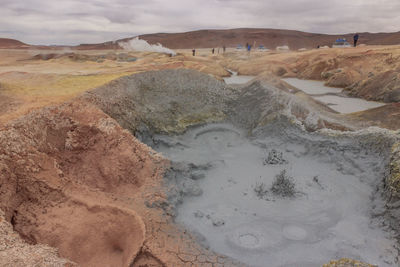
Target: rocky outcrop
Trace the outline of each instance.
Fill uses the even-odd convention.
[[[321,78],[327,77],[326,85],[328,86],[335,87],[343,88],[347,87],[351,85],[356,81],[360,79],[361,77],[360,73],[354,70],[346,68],[341,68],[321,73]]]
[[[394,102],[400,102],[400,69],[396,70],[391,70],[379,73],[375,73],[371,72],[366,79],[354,82],[354,84],[350,85],[347,89],[351,95],[371,100],[375,100],[382,101],[387,103]]]

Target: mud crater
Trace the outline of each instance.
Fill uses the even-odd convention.
[[[329,260],[347,257],[382,266],[392,266],[398,263],[398,250],[394,234],[384,227],[383,218],[371,215],[384,213],[384,204],[380,189],[387,166],[387,158],[382,152],[363,147],[353,138],[336,138],[314,133],[307,133],[292,126],[272,125],[256,131],[250,136],[248,132],[228,124],[210,124],[192,128],[182,135],[171,136],[155,135],[152,142],[154,148],[172,161],[172,167],[165,177],[169,190],[169,202],[175,209],[175,221],[196,235],[202,244],[216,252],[233,258],[251,266],[279,266],[321,266]],[[296,193],[290,196],[274,194],[274,180],[283,173],[291,177]],[[254,188],[260,184],[264,185],[266,197],[259,197]]]

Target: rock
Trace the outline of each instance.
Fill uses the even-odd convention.
[[[385,94],[383,100],[383,101],[387,103],[396,102],[400,102],[400,86],[399,88],[392,90],[386,93]]]
[[[212,221],[213,226],[218,227],[225,225],[225,221],[222,219],[213,218]]]
[[[272,165],[283,164],[287,162],[283,157],[283,153],[278,151],[274,149],[272,149],[268,154],[268,156],[263,162],[264,165],[268,164]]]
[[[278,76],[282,76],[287,73],[287,70],[286,69],[282,67],[278,67],[278,68],[274,70],[274,74]]]
[[[353,70],[345,69],[347,70],[341,69],[337,69],[328,73],[331,73],[330,74],[326,83],[326,85],[334,87],[344,88],[353,84],[353,81],[361,79],[361,75],[357,72]]]
[[[205,216],[204,213],[198,210],[198,211],[195,212],[194,215],[196,218],[203,218]]]

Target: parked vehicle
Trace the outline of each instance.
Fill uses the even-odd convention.
[[[333,43],[332,48],[340,48],[351,47],[351,44],[347,42],[345,38],[339,38]]]
[[[259,45],[258,50],[263,51],[267,51],[270,49],[265,48],[264,45]]]

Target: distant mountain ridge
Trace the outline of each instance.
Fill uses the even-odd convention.
[[[30,47],[30,46],[20,41],[14,39],[4,38],[0,38],[0,48],[26,48]]]
[[[147,41],[152,44],[159,43],[166,47],[173,49],[210,48],[223,47],[235,47],[240,44],[244,46],[247,43],[257,46],[262,45],[267,48],[274,49],[278,46],[288,45],[290,49],[296,50],[302,48],[315,48],[318,46],[331,46],[334,41],[338,38],[346,38],[351,44],[354,33],[330,35],[326,34],[310,33],[292,30],[270,29],[246,28],[238,28],[240,29],[216,30],[202,30],[179,33],[159,33],[140,35],[139,38]],[[400,45],[400,31],[391,33],[359,33],[360,37],[358,44],[377,45]],[[120,49],[118,42],[128,41],[136,37],[132,37],[113,41],[95,44],[83,44],[71,47],[84,50],[101,49]],[[0,48],[24,48],[30,46],[19,41],[5,38],[0,38]],[[38,48],[44,48],[44,46],[31,46]],[[49,46],[47,48],[57,49],[57,47]]]
[[[331,46],[334,41],[338,38],[346,38],[351,44],[354,33],[333,35],[312,33],[291,30],[269,29],[245,28],[240,29],[218,30],[202,30],[179,33],[160,33],[140,35],[139,38],[147,41],[152,44],[159,43],[166,47],[174,49],[209,48],[226,46],[227,47],[235,47],[239,44],[244,45],[247,43],[258,46],[262,45],[270,49],[274,49],[278,46],[288,45],[291,49],[310,48],[314,48],[318,46]],[[379,45],[400,45],[400,31],[392,33],[359,33],[360,37],[358,44]],[[81,49],[88,48],[92,49],[99,48],[114,48],[118,47],[117,43],[123,41],[129,41],[135,37],[99,44],[84,45],[76,46]]]

